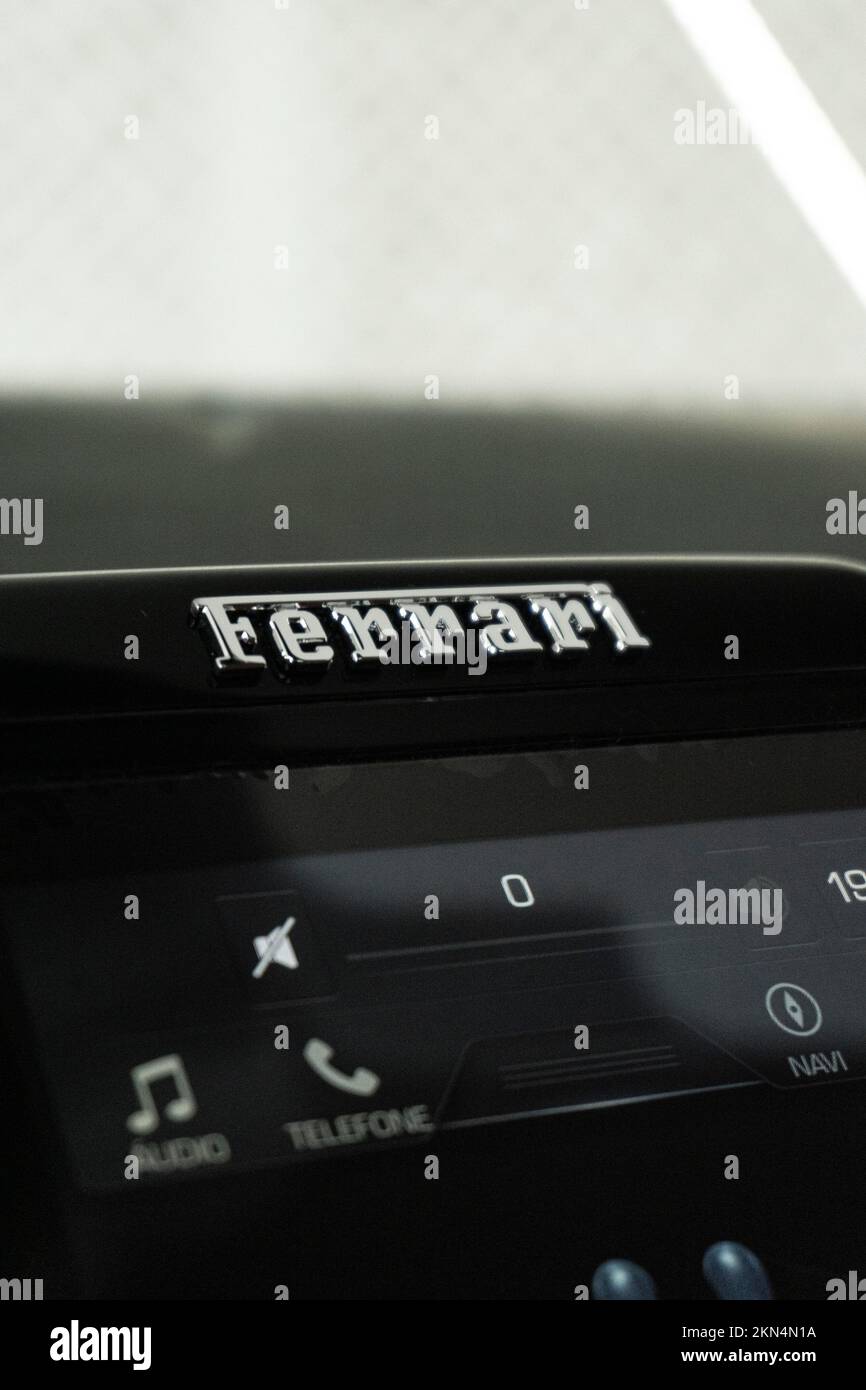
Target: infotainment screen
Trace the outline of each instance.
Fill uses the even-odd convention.
[[[827,1087],[866,1075],[862,1015],[866,976],[866,819],[857,767],[864,735],[838,732],[390,763],[97,782],[22,791],[4,834],[9,879],[3,911],[11,963],[76,1180],[93,1191],[124,1187],[131,1172],[149,1184],[428,1142],[434,1133],[725,1089]]]

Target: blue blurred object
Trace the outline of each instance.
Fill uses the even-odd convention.
[[[768,1275],[758,1257],[746,1247],[736,1242],[722,1241],[709,1247],[703,1256],[703,1273],[718,1298],[726,1300],[771,1301],[774,1296]]]
[[[640,1266],[630,1261],[621,1259],[613,1259],[603,1262],[594,1273],[591,1286],[593,1297],[598,1300],[620,1300],[641,1301],[656,1300],[658,1296],[654,1281],[647,1271]]]

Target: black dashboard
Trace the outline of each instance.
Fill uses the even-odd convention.
[[[866,826],[862,790],[865,572],[850,560],[600,558],[44,574],[3,578],[0,641],[4,655],[3,939],[8,1103],[27,1119],[10,1163],[18,1201],[10,1245],[28,1276],[47,1269],[57,1297],[92,1299],[825,1299],[832,1280],[856,1268],[864,1221],[858,1159],[866,1069],[861,1003],[866,969]],[[432,659],[436,633],[453,644],[457,631],[475,635],[482,667]],[[401,622],[429,659],[378,659]]]

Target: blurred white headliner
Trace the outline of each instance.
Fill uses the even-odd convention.
[[[566,0],[287,0],[143,0],[6,0],[0,93],[6,164],[0,224],[0,389],[120,397],[127,374],[140,376],[142,398],[197,391],[423,402],[425,376],[438,375],[442,400],[750,409],[813,401],[860,411],[866,407],[866,315],[754,146],[679,146],[672,139],[676,109],[727,104],[661,0],[590,0],[586,11]],[[755,0],[758,9],[857,157],[861,159],[865,7],[860,0]],[[722,383],[730,372],[740,377],[741,401],[725,402]],[[588,246],[589,269],[574,269],[575,245]],[[128,114],[140,118],[140,139],[123,137]],[[276,245],[288,247],[288,270],[273,269]],[[424,138],[429,114],[440,120],[440,139]]]

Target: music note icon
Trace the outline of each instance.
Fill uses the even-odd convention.
[[[172,1081],[178,1094],[164,1106],[165,1115],[171,1120],[178,1123],[192,1118],[197,1112],[197,1104],[181,1058],[178,1054],[169,1054],[138,1065],[131,1069],[130,1076],[140,1108],[128,1117],[126,1123],[128,1129],[135,1134],[149,1134],[159,1125],[159,1114],[152,1092],[153,1083],[168,1079]]]

